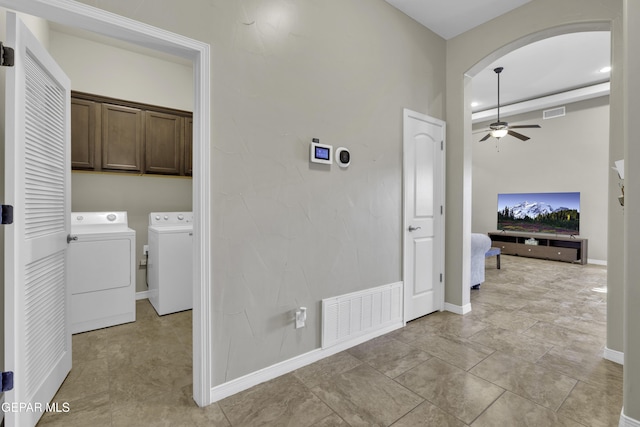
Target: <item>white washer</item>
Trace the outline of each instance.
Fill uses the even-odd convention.
[[[72,212],[71,217],[71,237],[68,254],[69,266],[69,283],[71,295],[70,316],[72,334],[134,321],[136,317],[135,302],[136,275],[135,270],[135,230],[128,228],[127,212]]]
[[[193,212],[156,212],[149,215],[148,241],[149,247],[147,270],[149,283],[149,299],[159,316],[185,310],[192,309],[193,303]]]

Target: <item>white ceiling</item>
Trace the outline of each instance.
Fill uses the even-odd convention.
[[[553,94],[566,93],[561,102],[571,102],[570,90],[590,86],[609,81],[610,73],[599,73],[600,69],[610,64],[610,33],[607,31],[574,33],[553,37],[525,46],[502,57],[477,74],[473,79],[473,100],[479,105],[472,108],[474,112],[490,110],[497,105],[497,78],[493,69],[500,66],[505,68],[500,77],[501,83],[500,105],[504,106]],[[523,5],[531,0],[385,0],[389,3],[445,39],[449,39]],[[593,91],[601,96],[603,91]]]
[[[390,4],[431,30],[445,39],[449,39],[523,5],[532,0],[385,0]]]
[[[500,97],[501,105],[507,105],[540,97],[609,81],[611,73],[600,73],[601,68],[610,65],[610,31],[573,33],[549,38],[527,45],[508,54],[495,61],[473,78],[473,101],[478,102],[478,106],[473,108],[474,112],[494,108],[497,104],[497,75],[493,70],[497,67],[504,67],[500,77]]]

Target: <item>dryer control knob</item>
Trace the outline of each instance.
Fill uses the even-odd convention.
[[[115,221],[117,217],[115,214],[111,214],[107,215],[107,220],[109,220],[111,222]]]
[[[180,214],[177,216],[178,221],[179,220],[184,220],[184,215]]]
[[[164,218],[164,220],[169,220],[169,216],[167,215],[165,215]]]
[[[161,218],[161,216],[160,215],[156,215],[155,218],[156,220],[160,220]]]

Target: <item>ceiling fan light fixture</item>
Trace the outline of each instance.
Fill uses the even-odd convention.
[[[491,136],[497,139],[499,139],[507,135],[508,131],[508,129],[497,129],[495,130],[491,130],[490,132]]]
[[[514,131],[511,129],[520,128],[540,128],[540,125],[523,125],[511,126],[506,122],[500,120],[500,75],[503,70],[503,67],[498,67],[493,70],[497,76],[497,98],[498,102],[497,111],[497,121],[489,125],[489,133],[484,136],[480,141],[481,142],[485,141],[491,137],[492,137],[498,140],[507,135],[512,136],[523,141],[529,140],[530,138],[520,133]]]

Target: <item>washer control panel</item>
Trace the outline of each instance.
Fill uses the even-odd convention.
[[[127,211],[123,212],[71,212],[71,226],[94,225],[128,225]]]
[[[149,226],[170,226],[183,225],[188,226],[192,225],[193,221],[193,212],[153,212],[149,214]]]

